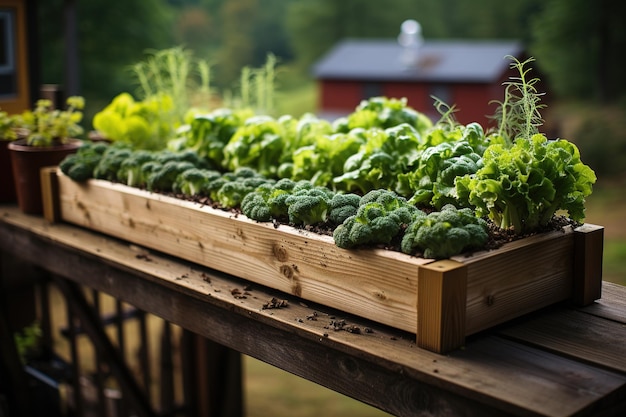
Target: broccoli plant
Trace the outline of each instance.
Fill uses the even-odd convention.
[[[338,189],[350,192],[354,191],[364,194],[373,189],[384,189],[395,190],[398,174],[405,171],[410,162],[416,158],[420,143],[420,136],[416,129],[407,123],[385,129],[372,129],[361,131],[366,140],[360,147],[358,152],[350,156],[344,163],[343,174],[333,179],[334,184]]]
[[[287,178],[283,178],[274,183],[269,183],[262,184],[253,191],[245,196],[241,203],[242,212],[248,217],[254,220],[266,222],[275,219],[280,220],[288,218],[288,206],[285,200],[292,194],[293,190],[303,188],[296,182]]]
[[[321,223],[326,221],[331,199],[334,193],[329,189],[325,187],[318,187],[302,188],[294,192],[285,199],[285,203],[288,208],[289,223],[300,225],[309,225]]]
[[[136,150],[121,162],[117,175],[117,180],[131,187],[145,187],[147,180],[146,170],[142,169],[143,165],[154,160],[154,156],[153,152],[146,150]]]
[[[113,144],[109,146],[100,159],[93,172],[93,177],[97,179],[102,179],[115,182],[117,179],[117,174],[124,160],[132,155],[132,150],[124,145]]]
[[[178,175],[172,187],[173,191],[177,193],[181,193],[188,196],[204,195],[208,195],[207,187],[210,182],[221,177],[221,173],[217,171],[213,170],[198,168],[195,167],[184,171]]]
[[[85,142],[81,146],[74,154],[70,154],[58,165],[62,172],[75,181],[84,181],[93,177],[93,171],[98,164],[104,153],[108,148],[108,145],[104,143],[100,143]]]
[[[193,163],[186,161],[180,161],[172,160],[163,164],[159,167],[157,167],[148,175],[146,185],[148,190],[164,192],[172,191],[174,184],[179,174],[195,167]]]
[[[486,244],[488,237],[488,228],[485,220],[476,216],[470,208],[457,209],[454,205],[449,204],[442,207],[441,211],[436,211],[427,215],[423,214],[415,216],[405,231],[401,244],[401,251],[410,255],[421,249],[425,258],[443,259],[459,254],[466,250],[482,248]]]
[[[246,195],[250,193],[263,184],[275,181],[262,176],[253,169],[244,167],[231,172],[223,174],[221,178],[209,182],[207,187],[212,199],[220,204],[223,208],[236,208],[240,206]]]
[[[329,205],[328,221],[333,225],[337,225],[341,224],[349,217],[356,214],[361,200],[361,196],[353,193],[336,193],[332,198]]]
[[[457,177],[475,173],[482,165],[482,157],[467,140],[462,139],[455,141],[446,141],[434,146],[428,147],[420,152],[414,163],[414,167],[411,171],[399,174],[396,190],[399,194],[409,197],[412,203],[419,206],[431,206],[438,209],[447,204],[454,204],[458,206],[466,205],[468,203],[459,200],[456,193],[455,182]]]
[[[343,248],[351,248],[371,244],[388,244],[401,233],[403,227],[411,223],[413,217],[419,214],[420,210],[407,202],[405,198],[399,196],[393,191],[378,189],[369,192],[361,198],[356,214],[349,217],[333,231],[333,235],[336,246]]]

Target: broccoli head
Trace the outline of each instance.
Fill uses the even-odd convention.
[[[285,201],[292,193],[297,183],[291,179],[283,178],[274,183],[272,182],[267,182],[259,186],[252,192],[247,194],[241,202],[241,208],[243,213],[248,217],[254,220],[261,221],[269,221],[272,219],[283,219],[288,217],[288,206]]]
[[[84,142],[76,153],[68,155],[59,165],[61,171],[75,181],[84,181],[92,177],[93,177],[93,171],[98,164],[104,153],[108,148],[108,144],[102,143]]]
[[[270,208],[265,198],[266,193],[259,191],[255,191],[247,194],[243,199],[241,203],[241,209],[244,215],[253,220],[263,222],[267,222],[271,220],[272,216]]]
[[[175,182],[179,174],[189,169],[196,168],[191,162],[170,160],[159,167],[155,167],[155,170],[150,173],[147,178],[147,188],[151,191],[159,191],[163,192],[172,191],[174,182]]]
[[[106,151],[102,155],[97,165],[94,169],[93,174],[94,178],[107,180],[110,181],[118,181],[117,174],[123,161],[132,155],[132,149],[119,145],[110,145]]]
[[[208,188],[213,200],[217,202],[225,208],[234,208],[239,207],[246,195],[254,191],[263,184],[275,182],[259,174],[256,170],[247,167],[243,167],[231,172],[223,174],[221,178],[209,183]]]
[[[420,249],[426,258],[442,259],[450,257],[471,249],[479,249],[486,244],[488,237],[488,228],[485,220],[476,216],[470,208],[457,209],[453,204],[447,204],[438,212],[433,212],[425,216],[416,217],[414,221],[408,226],[402,239],[401,248],[402,252],[411,254]]]
[[[336,193],[330,201],[328,219],[332,224],[337,225],[341,224],[349,217],[356,214],[361,198],[359,195],[351,193]]]
[[[191,168],[180,173],[177,177],[172,187],[174,192],[190,196],[199,195],[206,195],[207,193],[206,189],[209,182],[218,178],[222,175],[217,171],[199,168]]]
[[[326,222],[331,199],[334,193],[329,189],[325,187],[320,187],[302,188],[296,191],[285,199],[285,203],[288,207],[288,212],[289,222],[293,224],[303,225],[309,225]]]
[[[361,198],[356,214],[349,217],[335,229],[333,235],[336,245],[343,248],[351,248],[371,244],[389,244],[395,237],[399,235],[405,225],[409,224],[421,211],[411,205],[403,198],[388,190],[372,190]]]
[[[154,156],[153,152],[146,150],[137,150],[121,162],[117,175],[117,180],[131,187],[142,187],[146,185],[147,177],[144,173],[142,166],[146,163],[154,160]]]

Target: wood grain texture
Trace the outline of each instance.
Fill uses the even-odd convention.
[[[418,284],[417,318],[418,322],[417,331],[417,342],[418,346],[440,353],[447,352],[461,347],[465,340],[467,269],[464,264],[450,260],[441,260],[424,266],[419,269]]]
[[[148,192],[105,181],[91,180],[89,185],[77,183],[62,175],[59,179],[61,213],[63,220],[99,231],[274,288],[316,302],[323,302],[332,307],[342,308],[365,317],[409,331],[416,331],[415,309],[418,266],[431,261],[382,250],[344,250],[337,247],[331,237],[283,226],[277,231],[273,224],[255,222],[227,211],[204,207],[199,204]]]
[[[604,227],[589,224],[585,224],[575,229],[574,264],[574,288],[573,301],[577,304],[583,306],[588,305],[596,300],[601,298],[601,279],[597,278],[602,276],[603,243],[604,235]]]
[[[506,244],[498,250],[475,254],[472,258],[459,256],[451,258],[467,265],[467,316],[466,331],[468,335],[489,328],[506,321],[557,302],[571,298],[573,283],[573,261],[572,257],[574,245],[573,233],[571,229],[567,229],[533,236]]]
[[[623,286],[617,284],[604,281],[602,287],[602,298],[579,310],[600,317],[612,320],[626,325],[626,296]]]
[[[52,222],[57,221],[61,221],[60,210],[60,199],[58,198],[59,192],[57,175],[58,167],[47,167],[40,170],[41,180],[43,215],[47,220]]]
[[[598,321],[595,317],[580,311],[566,310],[557,310],[529,320],[517,325],[502,330],[502,334],[525,342],[540,346],[551,351],[555,351],[626,374],[626,328],[623,323],[606,320]]]

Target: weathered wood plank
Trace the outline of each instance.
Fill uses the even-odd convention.
[[[451,356],[478,368],[487,375],[483,381],[476,381],[476,395],[483,395],[490,391],[488,384],[492,383],[497,375],[497,380],[504,385],[500,390],[507,391],[505,395],[492,399],[497,402],[506,399],[502,409],[522,408],[529,415],[560,416],[584,415],[589,416],[599,415],[602,408],[611,407],[615,409],[626,410],[626,376],[585,364],[562,356],[513,341],[492,336],[479,338],[468,344],[464,350],[455,351]]]
[[[602,298],[598,300],[594,303],[583,308],[580,311],[626,324],[626,287],[610,282],[604,281],[602,288]]]
[[[500,333],[516,340],[538,346],[562,354],[602,366],[608,369],[626,374],[626,328],[623,324],[599,318],[579,311],[559,309],[553,312],[547,313],[514,326],[504,328]]]

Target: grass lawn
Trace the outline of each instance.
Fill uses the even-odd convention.
[[[376,417],[389,416],[389,414],[299,377],[293,375],[257,360],[246,356],[244,360],[245,382],[245,417],[264,417],[268,416],[277,417],[328,417],[343,416]]]

